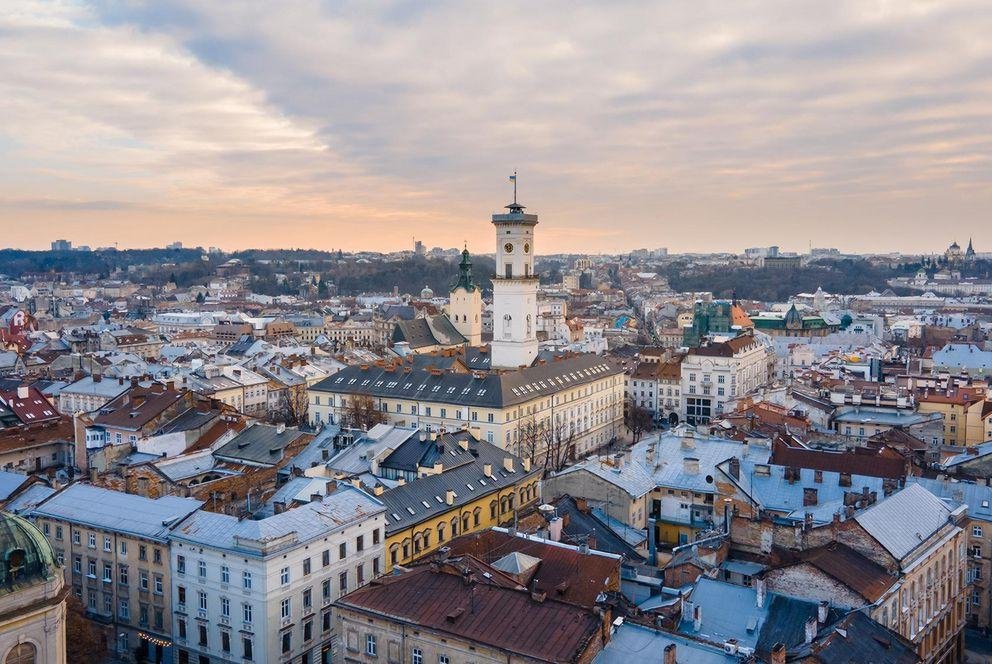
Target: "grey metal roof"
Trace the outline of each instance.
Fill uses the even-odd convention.
[[[691,431],[683,425],[641,441],[631,449],[633,461],[642,464],[651,474],[656,486],[705,493],[716,493],[715,479],[718,475],[717,465],[732,457],[743,458],[746,450],[747,458],[762,463],[767,463],[770,453],[768,449],[721,438],[712,437],[692,432],[692,448],[683,447],[683,438]],[[699,473],[685,473],[685,461],[688,457],[699,461]],[[653,462],[647,462],[648,450],[654,448]]]
[[[238,546],[235,537],[264,542],[295,533],[296,537],[286,545],[291,546],[323,536],[329,532],[358,523],[383,512],[384,508],[381,502],[360,490],[348,485],[339,485],[336,491],[319,502],[312,502],[259,520],[243,519],[224,514],[200,511],[192,515],[172,531],[172,539],[220,549],[237,551],[242,555],[259,555],[256,551]],[[268,556],[279,552],[272,551]]]
[[[440,462],[444,468],[448,468],[471,462],[474,458],[472,454],[458,445],[458,441],[472,441],[473,437],[467,430],[451,433],[438,435],[436,440],[431,440],[424,431],[422,440],[419,434],[409,436],[385,458],[380,463],[380,467],[411,472],[415,472],[421,467],[431,467]]]
[[[525,477],[541,475],[537,467],[525,473],[520,459],[485,441],[472,439],[469,446],[479,454],[471,462],[434,475],[425,476],[389,490],[379,496],[386,507],[386,534],[401,530],[475,500],[481,496],[496,492],[520,481]],[[503,460],[508,457],[513,459],[514,469],[512,473],[504,469]],[[455,492],[454,506],[446,504],[446,493],[449,489]],[[492,465],[492,477],[485,477],[484,467],[487,463]]]
[[[163,434],[186,431],[202,428],[214,419],[220,416],[218,411],[200,411],[195,408],[189,408],[160,428],[159,432]]]
[[[5,500],[24,483],[28,480],[28,476],[21,473],[3,470],[0,470],[0,500]]]
[[[678,628],[678,632],[711,642],[722,643],[732,638],[736,638],[741,646],[756,647],[762,626],[767,618],[769,602],[771,598],[767,596],[763,607],[758,608],[756,590],[752,587],[740,586],[700,576],[688,598],[693,608],[698,605],[701,610],[701,623],[698,632],[694,627],[692,610],[683,611],[683,619]]]
[[[215,457],[231,460],[263,465],[276,465],[282,458],[285,447],[305,434],[294,428],[287,427],[280,433],[278,427],[259,423],[245,429],[227,443],[215,451]]]
[[[683,637],[632,623],[623,623],[613,634],[609,642],[593,660],[593,664],[659,664],[662,660],[662,653],[667,646],[675,644],[678,661],[694,664],[727,664],[740,662],[736,655],[728,655],[720,648],[705,644]]]
[[[952,510],[939,498],[918,483],[913,483],[855,516],[855,520],[896,559],[901,561],[948,522],[948,518]]]
[[[597,456],[583,460],[555,474],[558,477],[579,472],[587,472],[621,489],[633,498],[640,498],[653,490],[656,486],[654,478],[643,463],[631,460],[623,463],[619,466],[615,465],[613,458],[609,456]]]
[[[46,517],[115,532],[164,541],[169,527],[203,505],[202,501],[171,496],[165,496],[155,499],[110,490],[80,483],[70,485],[39,505],[28,514],[32,517]]]
[[[968,515],[974,519],[992,522],[992,488],[984,484],[978,484],[967,482],[953,482],[912,476],[907,479],[907,483],[915,483],[919,484],[935,495],[950,502],[951,510],[960,504],[966,504],[968,508]]]
[[[36,483],[30,486],[8,502],[3,509],[16,514],[20,514],[29,511],[56,492],[56,490],[42,483]]]
[[[443,373],[437,375],[427,371],[412,370],[407,372],[401,367],[390,369],[377,366],[349,366],[313,386],[311,392],[350,394],[362,393],[381,398],[396,398],[445,404],[500,408],[528,401],[582,385],[607,376],[622,374],[622,369],[611,360],[590,354],[565,358],[545,364],[499,374],[475,374]]]

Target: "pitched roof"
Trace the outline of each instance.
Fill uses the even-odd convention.
[[[101,426],[129,429],[139,429],[161,415],[170,407],[183,397],[182,393],[159,383],[154,383],[148,386],[137,385],[112,400],[100,408],[94,419],[94,423]]]
[[[855,520],[897,560],[901,561],[905,558],[947,523],[952,510],[939,498],[919,484],[910,484],[903,489],[856,515]]]
[[[214,452],[215,457],[262,465],[276,465],[283,459],[285,450],[290,445],[304,437],[310,438],[310,434],[303,433],[296,428],[282,427],[258,423],[244,430]]]
[[[653,490],[656,486],[655,479],[645,465],[639,461],[629,461],[617,462],[613,457],[605,456],[594,456],[583,460],[554,474],[554,478],[581,472],[588,472],[602,480],[617,487],[633,498],[640,498]]]
[[[798,660],[820,662],[824,664],[844,663],[849,664],[873,664],[883,662],[887,664],[914,664],[920,661],[914,645],[898,634],[878,623],[860,611],[853,611],[820,632],[818,638],[811,644],[801,646],[788,654]],[[808,656],[812,659],[801,659]]]
[[[381,578],[339,599],[335,604],[339,608],[370,612],[391,621],[418,626],[545,662],[577,662],[600,629],[600,619],[593,613],[581,607],[549,597],[543,601],[534,600],[529,591],[508,588],[480,579],[475,583],[466,583],[461,569],[452,564],[422,566],[396,576]]]
[[[467,339],[459,333],[445,314],[408,320],[400,320],[396,322],[392,337],[392,342],[407,342],[412,349],[422,348],[437,345],[445,346],[458,345],[467,343]]]
[[[901,456],[885,447],[875,448],[857,448],[852,451],[839,452],[823,450],[816,450],[788,445],[780,439],[776,439],[773,443],[770,462],[777,465],[883,478],[900,479],[906,476],[905,461]]]
[[[521,534],[512,534],[501,528],[493,528],[481,532],[465,535],[452,539],[448,544],[453,555],[469,555],[509,573],[514,573],[497,563],[511,553],[517,553],[539,560],[539,565],[534,569],[527,569],[528,577],[520,582],[532,589],[548,593],[548,597],[590,608],[595,606],[597,595],[608,590],[611,579],[619,583],[621,560],[620,556],[594,551],[582,554],[578,547]]]
[[[890,574],[882,567],[870,559],[840,542],[833,542],[828,545],[807,550],[799,554],[799,559],[812,565],[859,594],[869,603],[875,603],[898,579]]]

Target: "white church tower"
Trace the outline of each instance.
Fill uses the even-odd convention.
[[[482,302],[481,289],[474,283],[471,258],[466,246],[463,252],[460,264],[458,282],[450,289],[449,298],[449,317],[456,330],[466,338],[469,346],[476,347],[481,345],[482,329]]]
[[[492,221],[496,230],[496,274],[492,281],[493,287],[493,339],[491,345],[491,363],[493,368],[514,368],[531,365],[539,352],[536,331],[538,278],[534,271],[534,230],[538,222],[538,215],[524,212],[524,207],[517,202],[516,189],[516,174],[510,177],[514,184],[514,199],[505,214],[493,214]]]

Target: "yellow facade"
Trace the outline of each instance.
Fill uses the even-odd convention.
[[[944,432],[944,444],[973,447],[992,438],[992,412],[987,412],[983,418],[983,411],[987,411],[985,401],[973,401],[969,403],[957,403],[946,400],[929,400],[921,399],[918,403],[918,412],[923,413],[939,413],[943,416]]]
[[[522,476],[518,482],[511,486],[479,496],[465,503],[452,505],[450,509],[386,536],[386,570],[387,574],[396,565],[407,565],[438,550],[449,540],[460,535],[482,531],[492,527],[512,523],[516,511],[536,503],[540,495],[540,471],[536,470]]]

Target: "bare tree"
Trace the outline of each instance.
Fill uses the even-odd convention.
[[[632,442],[636,443],[644,432],[648,431],[652,428],[653,422],[652,414],[646,409],[637,405],[633,400],[628,400],[625,408],[624,417],[624,426],[632,435]]]
[[[369,394],[359,393],[352,396],[349,400],[342,418],[342,425],[367,431],[377,424],[384,423],[387,415],[376,407],[375,401]]]
[[[535,464],[541,451],[543,439],[543,425],[535,420],[532,414],[528,419],[520,424],[517,430],[517,455],[523,459],[528,459]]]
[[[544,472],[545,476],[564,469],[570,460],[574,459],[575,455],[574,443],[576,435],[576,427],[562,420],[548,420],[548,424],[540,429],[540,434],[542,439],[544,455]]]

